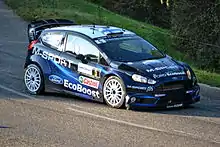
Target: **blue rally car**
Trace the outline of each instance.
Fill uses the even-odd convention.
[[[24,82],[27,89],[31,94],[39,94],[43,92],[66,92],[76,96],[101,102],[105,102],[110,106],[116,108],[120,108],[124,106],[128,108],[137,107],[156,108],[160,107],[165,108],[183,107],[194,103],[200,101],[200,89],[195,75],[191,68],[186,64],[182,62],[176,61],[169,56],[165,54],[150,43],[134,33],[126,29],[111,26],[91,25],[78,25],[71,21],[63,19],[50,19],[46,20],[40,20],[31,22],[28,26],[28,37],[30,42],[24,67]]]

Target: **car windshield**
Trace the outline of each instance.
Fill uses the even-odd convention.
[[[111,60],[122,62],[132,62],[146,60],[155,59],[164,57],[164,54],[160,51],[157,49],[151,44],[145,40],[139,37],[131,37],[133,38],[123,39],[124,38],[116,39],[109,39],[103,43],[100,43],[99,46]]]

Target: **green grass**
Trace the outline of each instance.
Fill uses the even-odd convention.
[[[172,46],[171,36],[167,35],[171,33],[169,30],[162,29],[145,23],[136,21],[127,17],[121,16],[89,2],[84,0],[5,0],[6,3],[20,16],[25,20],[28,21],[36,19],[59,18],[63,18],[73,20],[80,24],[89,24],[93,23],[98,24],[111,25],[125,28],[135,32],[139,35],[148,40],[158,48],[162,50],[166,53],[178,60],[184,61],[193,66],[193,62],[189,59],[182,53],[174,49]],[[220,86],[220,75],[213,73],[200,70],[194,68],[197,76],[200,82],[215,86]]]

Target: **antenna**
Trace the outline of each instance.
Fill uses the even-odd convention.
[[[92,26],[93,33],[94,35],[95,25],[93,22],[93,28]]]

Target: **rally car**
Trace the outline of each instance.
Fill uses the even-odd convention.
[[[133,32],[122,28],[111,26],[75,24],[73,21],[62,19],[50,19],[46,20],[39,20],[31,22],[28,26],[28,35],[29,43],[26,60],[24,66],[24,82],[27,90],[32,94],[40,94],[44,92],[65,92],[83,98],[106,103],[113,108],[120,108],[125,107],[130,108],[134,107],[157,108],[170,108],[186,106],[200,101],[200,88],[197,82],[196,76],[190,66],[185,63],[175,60],[158,49],[148,41],[137,35]]]

